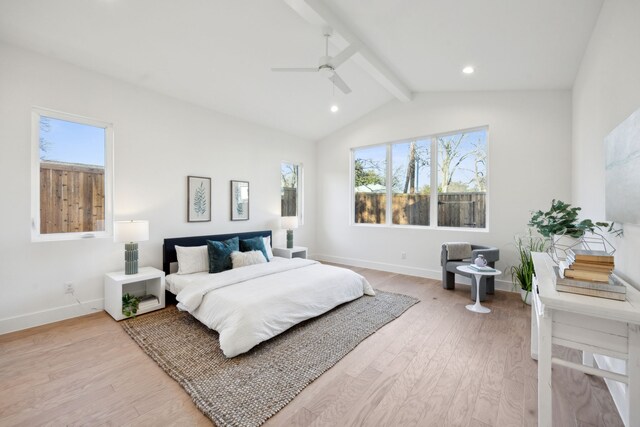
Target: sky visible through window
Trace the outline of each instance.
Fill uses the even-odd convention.
[[[486,163],[487,135],[486,128],[472,131],[434,137],[438,140],[451,140],[456,141],[462,137],[461,141],[455,150],[451,153],[453,162],[456,167],[449,172],[453,173],[452,179],[455,183],[475,187],[474,178],[477,170],[484,178],[486,174]],[[370,171],[380,176],[383,183],[386,176],[386,145],[358,148],[355,152],[356,161],[360,160],[365,170]],[[404,181],[410,156],[410,140],[392,144],[392,175],[394,179],[394,192],[402,192],[404,188]],[[427,192],[430,186],[430,150],[431,138],[415,139],[417,151],[421,161],[417,169],[416,182],[416,189],[418,193]],[[440,186],[443,179],[441,166],[445,157],[440,143],[438,143],[438,181]],[[480,163],[477,153],[484,156]],[[467,191],[473,189],[468,187]]]
[[[450,156],[450,162],[447,170],[451,179],[451,183],[448,190],[453,192],[460,191],[486,191],[486,166],[487,144],[487,133],[486,128],[474,131],[466,132],[439,137],[437,137],[438,143],[438,184],[440,189],[444,191],[443,184],[444,179],[443,172],[443,165]],[[444,149],[444,142],[448,143],[451,148],[448,155]]]
[[[40,158],[44,161],[52,161],[93,165],[104,167],[105,157],[105,132],[104,128],[57,119],[41,115],[40,122]]]

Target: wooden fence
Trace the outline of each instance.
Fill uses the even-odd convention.
[[[451,227],[461,227],[482,228],[486,227],[486,193],[455,193],[439,194],[438,199],[438,226]],[[419,194],[410,195],[406,194],[394,194],[392,200],[392,224],[413,225],[429,225],[430,215],[430,196]],[[386,194],[374,193],[355,193],[355,223],[386,223]]]
[[[40,167],[40,230],[42,234],[54,233],[104,231],[104,169],[99,167],[55,162],[41,162]]]
[[[286,187],[282,189],[283,191],[281,199],[281,216],[297,216],[297,188]]]

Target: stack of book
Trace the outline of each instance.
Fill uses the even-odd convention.
[[[556,285],[556,291],[573,293],[617,300],[626,300],[626,286],[613,274],[614,266],[613,256],[601,251],[570,249],[567,253],[567,260],[559,263],[559,267],[555,267],[557,272]]]
[[[138,311],[142,311],[155,306],[159,304],[159,298],[154,295],[145,295],[139,298]]]
[[[564,273],[565,277],[580,280],[599,282],[609,282],[609,275],[614,271],[614,257],[603,251],[568,249],[566,258],[567,268]]]
[[[494,272],[497,270],[493,268],[488,266],[481,267],[474,264],[470,264],[469,267],[471,269],[475,271],[482,272]]]

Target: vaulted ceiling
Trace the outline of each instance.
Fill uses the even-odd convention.
[[[410,92],[443,91],[570,89],[598,15],[603,0],[229,0],[135,0],[4,0],[0,2],[0,41],[33,50],[152,90],[312,140],[319,139],[397,97],[380,82],[379,70],[384,69]],[[338,23],[329,54],[334,55],[354,36],[373,59],[374,67],[359,53],[337,69],[353,92],[345,96],[319,73],[273,73],[271,66],[316,66],[324,50],[323,25]],[[469,76],[460,72],[465,65],[473,65],[477,71]],[[329,113],[329,107],[335,100],[341,108],[337,114]],[[325,11],[313,19],[300,10]]]

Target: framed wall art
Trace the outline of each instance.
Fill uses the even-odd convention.
[[[243,181],[235,181],[231,180],[231,221],[248,220],[249,218],[249,182]]]
[[[605,139],[605,206],[606,220],[626,224],[640,224],[640,191],[637,186],[640,181],[640,134],[640,108],[616,127]]]
[[[188,198],[187,202],[188,210],[188,222],[206,222],[211,221],[211,178],[192,176],[188,176]]]

